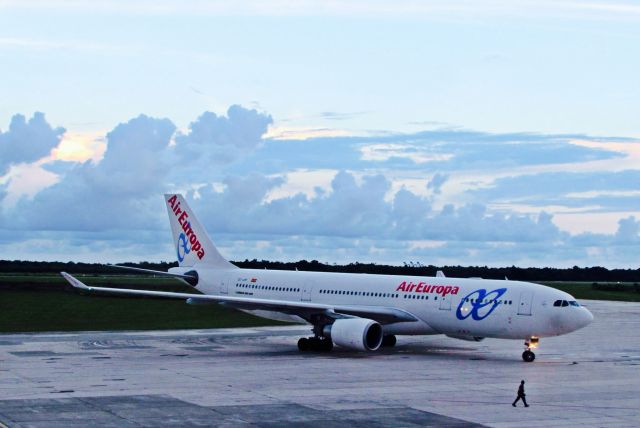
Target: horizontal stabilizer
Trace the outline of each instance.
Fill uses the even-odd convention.
[[[198,275],[195,270],[186,272],[182,274],[169,272],[146,269],[126,266],[122,265],[115,265],[109,264],[105,266],[116,268],[128,270],[162,276],[173,277],[183,279],[188,283],[193,286],[197,285],[198,281]]]

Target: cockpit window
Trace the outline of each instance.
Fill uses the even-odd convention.
[[[573,306],[578,307],[580,306],[577,301],[576,301],[556,300],[553,305],[553,306],[558,307],[564,307]]]

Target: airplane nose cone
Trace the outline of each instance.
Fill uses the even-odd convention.
[[[580,324],[579,328],[582,328],[586,326],[591,323],[594,319],[594,317],[592,313],[587,309],[583,307],[580,309],[582,309],[580,317]]]

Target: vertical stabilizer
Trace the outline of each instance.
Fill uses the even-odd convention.
[[[189,267],[197,265],[205,265],[211,267],[223,269],[236,268],[235,266],[222,257],[181,194],[165,194],[165,201],[168,211],[176,254],[180,266],[185,266]]]

